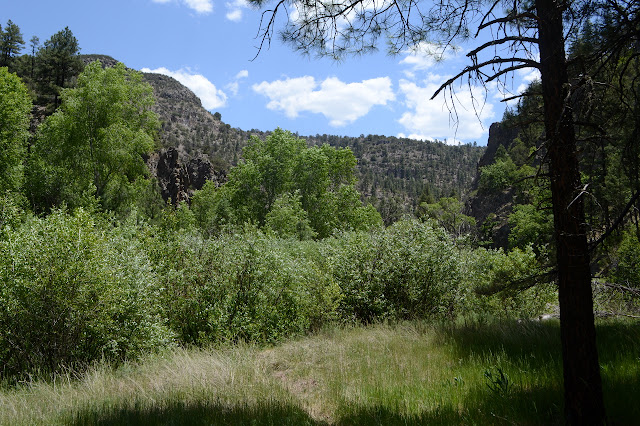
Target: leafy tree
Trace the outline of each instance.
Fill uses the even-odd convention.
[[[552,218],[550,212],[538,208],[532,204],[521,204],[514,207],[513,211],[508,220],[511,227],[509,235],[509,246],[512,248],[519,248],[523,249],[530,245],[532,245],[538,249],[546,244],[551,240],[550,236],[552,232]]]
[[[464,204],[455,197],[442,197],[437,203],[427,204],[423,204],[420,206],[423,213],[422,219],[430,219],[436,221],[440,227],[444,228],[448,233],[456,237],[460,237],[469,233],[475,224],[475,218],[463,214],[464,208]]]
[[[30,165],[31,199],[37,211],[66,202],[71,206],[84,205],[95,196],[103,208],[116,210],[135,197],[135,180],[144,178],[148,171],[142,157],[153,149],[158,123],[155,113],[151,111],[154,100],[151,87],[143,82],[141,73],[130,70],[120,63],[114,67],[103,69],[101,63],[97,61],[88,65],[78,79],[76,88],[63,90],[61,108],[46,120],[40,128]]]
[[[513,184],[517,173],[517,166],[508,155],[503,158],[496,158],[495,162],[486,166],[483,166],[480,170],[480,177],[478,187],[479,191],[486,193],[494,193],[508,188]]]
[[[24,41],[19,27],[10,20],[8,20],[3,31],[0,28],[0,66],[10,67],[12,59],[20,53],[24,45]]]
[[[350,149],[335,149],[327,145],[308,147],[305,141],[284,130],[277,129],[263,141],[253,136],[243,151],[244,160],[230,171],[228,182],[221,189],[204,188],[209,195],[199,194],[194,195],[194,207],[198,221],[210,229],[218,227],[222,223],[241,225],[248,222],[262,227],[269,222],[280,229],[301,225],[303,231],[300,235],[310,236],[305,224],[307,220],[312,231],[320,238],[328,237],[335,229],[366,229],[380,222],[380,217],[372,206],[363,206],[359,194],[355,189],[355,159]],[[286,215],[295,222],[285,227],[282,221]],[[304,212],[298,211],[296,199]]]
[[[269,41],[281,20],[276,18],[279,12],[292,7],[297,13],[288,15],[281,38],[303,53],[311,52],[336,58],[374,50],[382,38],[386,41],[392,54],[408,48],[420,48],[420,42],[440,44],[439,54],[460,40],[482,32],[488,33],[491,39],[467,53],[472,63],[441,85],[433,97],[445,90],[453,90],[453,83],[466,76],[482,83],[499,80],[511,72],[532,67],[540,70],[546,147],[551,186],[561,322],[566,419],[571,424],[605,423],[605,415],[595,335],[589,250],[573,111],[570,102],[581,82],[574,84],[569,80],[567,57],[565,49],[567,29],[581,27],[582,23],[599,16],[610,15],[618,23],[615,41],[607,44],[601,53],[621,52],[621,47],[638,42],[639,12],[637,4],[626,0],[595,1],[583,0],[570,1],[540,0],[495,1],[488,3],[478,0],[449,0],[430,2],[418,0],[378,2],[363,2],[359,0],[338,0],[330,3],[289,0],[275,0],[275,6],[265,13],[262,29],[263,42]],[[251,0],[258,5],[265,5],[270,0]],[[536,50],[541,60],[534,60]]]
[[[302,207],[301,198],[299,192],[293,194],[286,193],[277,198],[270,211],[266,214],[265,228],[274,232],[280,236],[285,238],[290,237],[295,237],[300,240],[305,240],[314,238],[316,234],[311,228],[307,213]]]
[[[31,109],[31,100],[26,88],[20,79],[15,74],[9,73],[7,68],[0,66],[0,195],[9,190],[14,191],[20,189],[23,178],[23,164],[28,136],[29,124]]]

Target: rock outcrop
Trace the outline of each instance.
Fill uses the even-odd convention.
[[[507,220],[512,211],[515,191],[511,188],[494,193],[477,193],[468,200],[465,213],[475,218],[483,238],[489,238],[493,247],[507,247],[510,228]],[[490,126],[487,147],[478,164],[478,171],[473,183],[473,189],[477,191],[480,174],[480,168],[493,163],[495,159],[495,154],[501,145],[507,150],[518,134],[518,128],[508,127],[501,123],[494,123]]]
[[[169,201],[175,206],[182,202],[189,203],[194,191],[201,189],[207,181],[213,181],[217,187],[223,184],[227,181],[226,170],[216,170],[205,154],[200,154],[190,159],[178,148],[170,147],[152,155],[147,161],[151,173],[156,177],[164,200]]]

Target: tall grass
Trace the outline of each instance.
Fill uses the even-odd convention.
[[[329,329],[315,335],[268,348],[244,345],[203,350],[176,349],[134,364],[125,364],[115,370],[100,364],[78,378],[69,373],[51,383],[33,382],[0,392],[0,423],[8,425],[57,424],[345,424],[563,424],[561,360],[558,323],[518,322],[509,321],[483,325],[433,326],[420,322],[362,327]],[[607,322],[598,326],[600,354],[608,415],[613,424],[633,424],[640,416],[640,407],[636,403],[640,394],[640,323]]]

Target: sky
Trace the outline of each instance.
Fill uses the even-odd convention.
[[[435,89],[470,63],[465,55],[479,41],[458,48],[458,53],[450,53],[438,61],[427,55],[428,45],[418,51],[389,56],[384,50],[339,61],[302,56],[276,39],[256,57],[261,13],[249,7],[243,0],[0,0],[0,26],[10,20],[19,26],[27,45],[32,36],[38,36],[41,43],[68,26],[78,40],[82,54],[108,54],[130,68],[172,76],[191,89],[209,111],[221,113],[223,122],[244,130],[272,130],[278,127],[303,135],[329,134],[345,136],[380,135],[444,141],[451,144],[475,142],[486,146],[490,124],[501,120],[506,104],[500,100],[506,95],[493,84],[486,91],[481,87],[467,87],[466,82],[456,90],[455,104],[456,116],[451,114],[451,99],[441,95],[430,101]],[[538,75],[528,70],[520,70],[507,78],[507,96],[521,92]]]

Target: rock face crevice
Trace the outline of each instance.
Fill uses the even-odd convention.
[[[156,177],[163,199],[175,206],[182,202],[190,203],[194,191],[202,189],[207,181],[213,181],[217,188],[227,181],[227,176],[225,170],[216,170],[205,154],[199,154],[192,158],[187,158],[186,154],[181,152],[180,147],[176,148],[170,147],[154,154],[146,161],[152,174]]]

